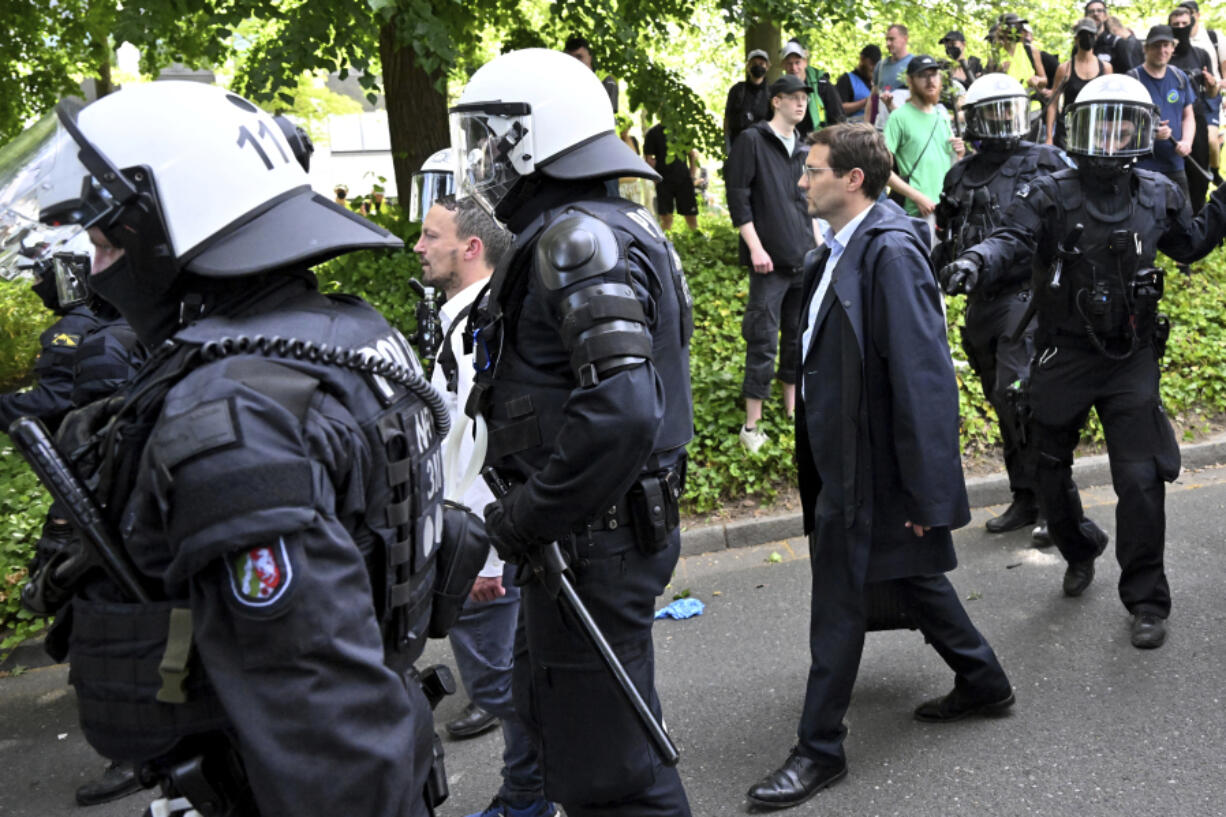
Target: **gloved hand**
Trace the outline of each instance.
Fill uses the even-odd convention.
[[[71,525],[64,521],[60,521],[48,518],[43,527],[42,534],[36,545],[34,557],[28,565],[28,572],[32,577],[43,565],[52,561],[59,555],[76,544],[76,534]]]
[[[500,558],[514,564],[520,564],[524,562],[528,553],[539,545],[523,535],[515,528],[511,512],[511,508],[515,494],[513,493],[487,504],[483,512],[486,531]]]
[[[961,293],[968,293],[974,290],[978,283],[981,269],[981,262],[973,256],[963,255],[941,268],[938,274],[939,281],[945,294],[954,295]]]

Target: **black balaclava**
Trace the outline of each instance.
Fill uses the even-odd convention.
[[[1176,45],[1174,53],[1180,56],[1187,54],[1190,48],[1191,26],[1179,27],[1172,26],[1172,31],[1176,39]]]
[[[181,288],[173,281],[151,281],[148,276],[141,275],[126,252],[107,268],[90,276],[89,290],[116,308],[127,321],[142,342],[150,349],[154,348],[177,330],[180,316]]]
[[[514,234],[520,233],[539,215],[549,209],[575,201],[607,197],[604,179],[576,180],[555,179],[536,173],[519,180],[495,207],[495,217],[505,225]]]
[[[51,262],[47,261],[43,270],[31,288],[39,297],[47,309],[59,315],[66,314],[66,310],[60,304],[54,271]]]

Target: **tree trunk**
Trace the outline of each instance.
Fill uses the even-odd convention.
[[[407,206],[412,176],[429,156],[450,144],[446,99],[439,73],[428,74],[419,66],[413,49],[398,39],[394,21],[384,25],[380,31],[380,52],[395,179],[401,204]]]
[[[782,72],[779,56],[782,47],[781,32],[777,25],[768,21],[747,23],[745,30],[745,48],[746,54],[755,49],[763,49],[770,57],[770,66],[766,79],[768,83],[774,81]]]

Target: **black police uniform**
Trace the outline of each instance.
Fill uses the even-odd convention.
[[[557,189],[522,208],[510,226],[518,234],[513,248],[492,278],[488,306],[478,317],[476,400],[490,426],[487,463],[518,488],[486,513],[487,527],[500,548],[522,551],[555,540],[569,553],[576,588],[651,709],[659,716],[651,633],[654,602],[668,582],[680,552],[677,505],[692,422],[688,367],[691,302],[677,255],[645,209],[624,200],[599,198],[599,187],[546,181]],[[577,625],[540,582],[524,586],[521,627],[517,637],[513,684],[517,711],[540,742],[545,796],[561,803],[571,817],[590,815],[689,815],[689,807],[676,769],[662,765],[641,724]],[[482,354],[495,358],[483,373]]]
[[[357,370],[352,356],[321,351],[322,345],[371,353],[420,370],[406,343],[373,309],[356,299],[318,294],[312,275],[304,273],[254,284],[158,349],[136,379],[106,433],[76,447],[81,462],[101,461],[92,480],[154,602],[145,606],[124,598],[105,578],[89,584],[72,599],[67,648],[85,736],[107,758],[139,762],[157,774],[200,754],[207,758],[203,776],[187,774],[179,783],[184,790],[204,782],[239,802],[236,815],[342,814],[417,817],[431,813],[424,794],[435,742],[429,705],[418,684],[405,676],[424,645],[442,514],[439,439],[422,399],[392,380]],[[82,438],[75,425],[98,426],[97,418],[72,415],[60,433],[62,445]],[[50,645],[63,645],[68,616],[63,616]],[[233,341],[258,336],[299,340]]]
[[[997,412],[1010,488],[1014,495],[1032,495],[1035,489],[1033,447],[1024,444],[1027,438],[1020,421],[1016,399],[1010,397],[1009,386],[1027,378],[1033,351],[1034,322],[1019,327],[1030,301],[1030,267],[1024,261],[993,279],[992,287],[979,287],[969,293],[961,335],[963,348],[988,400]],[[1011,150],[996,150],[989,145],[957,162],[946,175],[943,190],[936,212],[940,243],[934,251],[934,265],[938,269],[1003,224],[1003,215],[1016,195],[1036,178],[1070,167],[1063,153],[1054,147],[1023,141]]]
[[[1074,169],[1035,179],[1006,212],[1004,225],[965,254],[982,259],[985,286],[1033,257],[1038,323],[1035,340],[1038,354],[1031,376],[1033,420],[1039,459],[1039,486],[1052,537],[1068,563],[1087,562],[1101,553],[1107,538],[1084,514],[1071,475],[1072,455],[1091,406],[1095,408],[1104,428],[1117,502],[1117,556],[1122,569],[1118,592],[1129,612],[1167,617],[1171,605],[1163,564],[1165,525],[1163,483],[1175,479],[1180,469],[1180,452],[1159,395],[1160,323],[1156,309],[1162,286],[1147,274],[1159,249],[1181,263],[1197,260],[1212,250],[1226,230],[1226,204],[1220,191],[1194,220],[1182,191],[1162,175],[1136,169],[1120,172],[1104,182],[1091,182]],[[1081,254],[1065,260],[1057,289],[1048,270],[1076,224],[1085,227],[1076,248]]]
[[[27,390],[0,395],[0,431],[6,431],[17,418],[27,416],[39,418],[51,430],[55,429],[65,414],[73,407],[74,371],[77,355],[87,335],[102,326],[103,322],[84,305],[78,305],[62,313],[62,317],[40,335],[40,351],[34,366],[35,385]]]

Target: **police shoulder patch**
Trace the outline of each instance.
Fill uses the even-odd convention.
[[[1021,198],[1027,198],[1031,190],[1029,183],[1024,182],[1016,189],[1016,195]]]
[[[61,332],[56,334],[51,341],[52,346],[75,347],[79,346],[81,339],[81,335]]]
[[[265,610],[286,596],[292,584],[293,572],[286,545],[283,536],[275,544],[252,547],[229,554],[225,560],[234,599],[242,606],[255,610]]]

